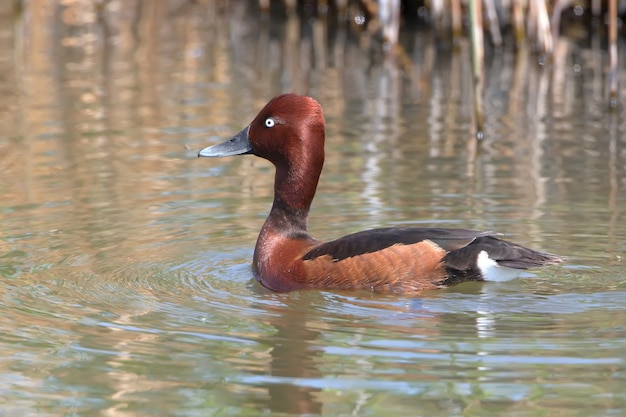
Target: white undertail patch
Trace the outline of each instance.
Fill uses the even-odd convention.
[[[486,281],[502,282],[512,280],[516,278],[521,274],[522,270],[501,266],[495,260],[490,258],[488,253],[484,250],[478,254],[476,264],[483,277]]]

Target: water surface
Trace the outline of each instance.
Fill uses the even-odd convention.
[[[247,1],[233,1],[227,6],[142,2],[135,6],[113,1],[99,8],[86,1],[57,3],[33,1],[16,11],[5,5],[0,13],[0,335],[0,415],[238,415],[611,416],[626,413],[626,218],[626,119],[623,105],[613,112],[606,110],[605,77],[607,54],[599,38],[580,28],[584,36],[559,39],[554,64],[542,66],[531,53],[514,54],[506,49],[488,54],[485,98],[486,138],[477,142],[473,133],[468,48],[438,48],[429,31],[405,29],[400,37],[411,66],[386,59],[351,25],[273,15],[262,20]],[[250,263],[256,237],[271,203],[273,171],[269,163],[250,157],[198,161],[196,151],[240,131],[271,96],[288,91],[312,95],[323,104],[327,122],[327,160],[309,222],[312,235],[329,238],[367,228],[402,224],[496,230],[519,243],[567,256],[566,264],[534,272],[512,282],[497,284],[468,283],[416,297],[383,296],[366,293],[302,292],[278,295],[263,289],[251,278]],[[619,77],[626,83],[626,69],[622,60]]]

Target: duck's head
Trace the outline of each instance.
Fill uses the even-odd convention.
[[[250,124],[235,136],[223,143],[202,149],[199,153],[198,157],[220,157],[244,154],[253,154],[266,159],[273,163],[278,167],[287,167],[294,164],[301,165],[319,165],[320,171],[324,156],[325,122],[321,106],[314,98],[292,94],[284,94],[276,97],[266,104]]]

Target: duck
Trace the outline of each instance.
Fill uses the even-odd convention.
[[[325,156],[325,119],[321,105],[314,98],[289,93],[276,96],[265,105],[248,126],[227,141],[199,150],[198,157],[217,158],[238,155],[254,155],[267,160],[275,166],[274,197],[269,214],[259,233],[252,259],[252,272],[257,281],[269,290],[280,292],[309,289],[326,291],[345,290],[362,290],[380,293],[410,294],[437,289],[465,281],[507,281],[518,277],[522,271],[532,268],[556,264],[562,261],[559,256],[535,250],[501,239],[500,233],[462,229],[409,227],[386,227],[357,232],[326,242],[314,238],[307,231],[308,216],[322,170]]]

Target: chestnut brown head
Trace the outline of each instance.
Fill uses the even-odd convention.
[[[291,94],[286,94],[275,97],[257,115],[250,125],[248,133],[249,140],[254,154],[269,160],[275,164],[287,164],[300,159],[319,155],[323,156],[325,123],[321,106],[313,98]]]
[[[301,164],[312,163],[320,168],[324,157],[325,122],[321,107],[317,101],[309,97],[292,94],[283,94],[274,98],[264,107],[247,127],[226,142],[203,149],[199,153],[199,157],[219,157],[243,154],[253,154],[266,159],[278,166],[289,166],[295,163]]]

